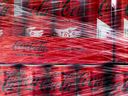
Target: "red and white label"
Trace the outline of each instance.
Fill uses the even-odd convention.
[[[110,38],[112,35],[112,28],[108,25],[99,19],[97,19],[97,38]]]
[[[76,27],[77,28],[73,27],[75,28],[72,27],[68,27],[70,28],[62,29],[55,29],[56,32],[59,37],[64,37],[73,38],[80,37],[81,31]]]
[[[26,35],[30,37],[41,37],[43,34],[44,30],[37,30],[36,27],[30,27],[26,29]]]

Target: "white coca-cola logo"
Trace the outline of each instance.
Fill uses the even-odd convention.
[[[55,29],[56,32],[59,37],[64,37],[73,38],[80,37],[81,32],[78,28],[72,27],[64,29]]]
[[[3,34],[3,30],[0,30],[0,36],[4,35]]]
[[[41,37],[42,36],[44,31],[42,30],[36,30],[36,27],[30,27],[26,29],[26,35],[32,37]]]

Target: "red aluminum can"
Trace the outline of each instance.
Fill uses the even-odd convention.
[[[52,66],[48,66],[47,64],[47,66],[37,65],[28,65],[24,66],[26,67],[26,74],[28,75],[25,75],[30,77],[27,82],[30,82],[27,84],[28,85],[24,87],[24,91],[23,89],[22,92],[23,96],[25,95],[26,96],[36,96],[36,95],[40,96],[44,95],[42,96],[61,96],[60,88],[61,82],[61,72],[60,67],[56,65]],[[32,89],[27,91],[26,91],[27,89]]]
[[[75,70],[72,65],[62,65],[61,68],[62,72],[61,70],[61,77],[62,81],[61,86],[61,90],[62,96],[73,96],[77,95],[76,82],[76,74]]]
[[[104,92],[103,81],[104,80],[102,67],[98,65],[91,65],[93,66],[87,65],[83,65],[81,69],[78,71],[76,72],[78,72],[78,76],[80,76],[78,85],[80,89],[79,94],[81,96],[104,96]]]
[[[128,66],[126,65],[116,65],[115,70],[114,68],[115,74],[114,82],[115,84],[113,85],[113,89],[115,89],[111,92],[112,96],[127,96],[128,91],[127,86],[128,88]]]
[[[25,36],[34,37],[50,36],[51,35],[52,27],[52,16],[51,18],[52,14],[51,16],[52,10],[52,0],[40,0],[36,1],[34,0],[30,0],[28,3],[28,7],[31,14],[31,15],[26,18],[28,18],[28,22],[26,26],[27,26],[25,32]]]
[[[112,32],[111,25],[112,24],[111,21],[111,0],[99,0],[98,14],[97,23],[97,37],[100,38],[108,38],[112,36]]]
[[[62,66],[62,87],[61,85],[62,96],[64,95],[67,96],[94,96],[98,95],[102,96],[103,94],[103,73],[100,67],[96,65],[92,66],[88,65],[66,65]]]
[[[5,0],[0,0],[0,5],[1,3],[0,10],[0,36],[8,36],[12,35],[13,30],[12,32],[13,27],[12,29],[13,26],[13,22],[14,12],[14,1],[13,0],[9,0],[3,1]]]
[[[51,25],[52,27],[51,23],[52,19],[51,17],[52,3],[50,0],[28,0],[30,1],[25,1],[17,2],[17,6],[18,6],[18,5],[22,7],[22,9],[21,10],[17,10],[17,11],[21,11],[22,12],[17,12],[15,18],[15,31],[14,31],[17,36],[22,36],[35,37],[50,36],[51,34],[51,29],[52,31]],[[17,7],[15,8],[19,9]]]
[[[72,22],[73,23],[72,25],[70,25],[71,27],[74,24],[77,24],[77,25],[80,29],[79,33],[81,38],[81,36],[84,37],[96,37],[96,25],[98,14],[98,2],[100,1],[96,0],[98,1],[90,0],[62,0],[64,1],[60,1],[56,2],[54,6],[56,6],[56,11],[55,13],[57,20],[56,19],[57,22],[63,20],[63,21],[62,25],[61,23],[58,25],[63,26],[64,23],[66,27],[66,25],[69,26],[67,23],[65,22],[68,20],[68,21]],[[68,34],[72,33],[66,32],[65,33],[67,37],[67,33],[70,33]],[[62,17],[64,18],[59,18],[57,17]],[[64,20],[66,19],[67,19],[67,20]],[[63,28],[65,28],[64,26]],[[78,35],[77,37],[79,37]],[[73,33],[74,35],[74,32]]]
[[[21,73],[20,66],[16,65],[18,66],[14,65],[5,64],[1,65],[0,66],[0,71],[1,69],[0,74],[1,78],[0,87],[0,95],[3,96],[10,96],[11,95],[16,96],[21,95]]]

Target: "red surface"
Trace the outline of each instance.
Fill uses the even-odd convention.
[[[119,62],[126,62],[127,64],[128,60],[128,40],[126,38],[124,39],[124,38],[116,41],[116,61]]]
[[[24,63],[39,63],[37,64],[44,63],[69,63],[74,64],[79,63],[79,64],[83,63],[87,64],[87,63],[91,64],[95,64],[109,62],[112,60],[112,46],[110,41],[103,40],[91,38],[89,39],[84,38],[74,39],[55,38],[28,38],[18,37],[20,38],[14,37],[9,37],[5,38],[1,38],[0,47],[0,53],[1,59],[0,57],[0,62],[11,63],[17,62]]]

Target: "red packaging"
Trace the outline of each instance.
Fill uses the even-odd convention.
[[[21,94],[20,87],[21,89],[21,76],[20,78],[21,74],[20,71],[21,71],[19,66],[12,65],[6,64],[7,65],[4,64],[2,65],[0,65],[0,71],[1,69],[0,74],[1,78],[0,87],[0,95],[3,96],[10,96],[11,95],[16,96]]]
[[[13,34],[12,31],[13,33],[12,28],[13,30],[12,26],[13,28],[13,23],[14,9],[14,4],[13,6],[14,2],[13,0],[9,0],[5,1],[4,0],[0,0],[0,5],[1,3],[0,10],[0,36],[9,36]]]
[[[98,95],[103,96],[103,75],[102,75],[103,73],[99,66],[91,65],[93,66],[87,65],[81,65],[83,66],[79,65],[80,66],[74,65],[67,65],[65,66],[66,65],[62,66],[62,89],[61,87],[62,91],[62,95],[71,96],[79,95],[82,96],[89,96]]]
[[[114,96],[119,95],[119,96],[123,96],[127,95],[128,90],[127,89],[128,84],[127,86],[128,77],[127,72],[128,74],[128,66],[126,65],[116,65],[115,70],[114,68],[115,74],[115,76],[114,80],[115,84],[114,85],[114,90],[110,93]]]
[[[54,96],[61,96],[60,86],[61,84],[61,72],[60,67],[55,65],[54,66],[46,65],[48,66],[36,65],[26,65],[26,74],[28,74],[28,76],[32,79],[28,80],[32,83],[28,84],[27,84],[26,88],[28,88],[32,90],[28,90],[28,92],[28,93],[25,92],[27,92],[25,89],[23,93],[24,93],[23,95],[27,96],[31,96],[30,95],[33,96],[37,95],[42,96],[42,95],[45,96],[49,96],[47,95]],[[26,94],[29,94],[27,95]]]
[[[97,37],[100,38],[110,38],[112,36],[111,21],[111,0],[99,0],[98,16],[97,23]]]

